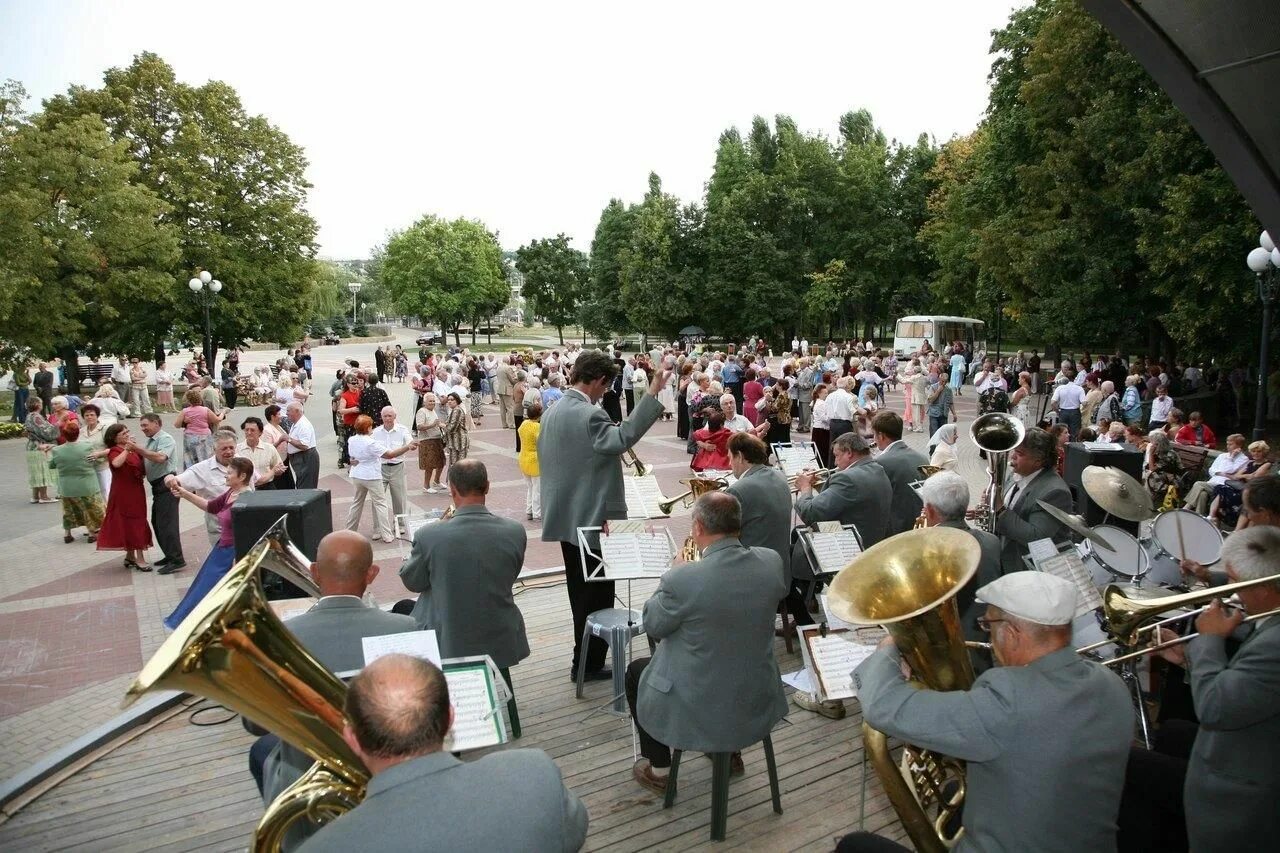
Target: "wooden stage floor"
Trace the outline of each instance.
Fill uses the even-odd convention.
[[[524,588],[517,597],[526,619],[532,655],[513,672],[524,737],[505,747],[541,747],[557,761],[569,786],[582,797],[591,815],[587,851],[728,849],[768,851],[831,851],[837,837],[856,828],[859,819],[862,751],[856,701],[845,720],[835,721],[795,708],[774,732],[784,815],[772,813],[765,762],[759,744],[744,753],[747,774],[731,783],[727,840],[721,845],[709,842],[711,763],[691,754],[681,764],[680,795],[674,808],[664,812],[659,799],[632,781],[633,740],[628,720],[592,710],[609,700],[611,684],[594,682],[579,701],[568,678],[571,636],[568,606],[561,583]],[[246,766],[251,739],[235,717],[220,725],[194,726],[191,710],[210,703],[194,701],[67,776],[0,825],[0,850],[236,851],[246,849],[262,806]],[[866,828],[900,840],[905,837],[870,767],[866,768]],[[780,638],[774,647],[783,673],[800,668],[799,652],[787,654]],[[195,715],[196,723],[216,723],[230,715],[215,707]],[[633,605],[639,609],[655,582],[633,584]],[[635,654],[648,654],[643,636],[635,642]]]

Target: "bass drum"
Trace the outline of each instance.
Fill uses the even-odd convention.
[[[1100,588],[1112,583],[1132,584],[1145,575],[1149,566],[1148,556],[1136,538],[1121,528],[1109,525],[1098,525],[1091,531],[1108,542],[1110,547],[1104,547],[1088,539],[1085,540],[1086,550],[1085,564],[1092,576],[1094,584]]]
[[[1152,523],[1149,553],[1151,566],[1151,571],[1148,577],[1152,582],[1166,586],[1181,586],[1184,582],[1179,564],[1182,559],[1189,559],[1210,567],[1220,561],[1223,537],[1216,524],[1190,510],[1176,509],[1159,514]]]

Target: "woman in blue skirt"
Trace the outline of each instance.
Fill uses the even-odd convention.
[[[175,477],[170,479],[170,487],[175,496],[185,499],[218,519],[220,530],[218,543],[206,559],[178,607],[164,621],[164,625],[171,630],[176,628],[205,596],[225,576],[236,560],[231,515],[232,507],[239,494],[250,488],[254,472],[252,461],[237,456],[230,460],[226,479],[227,491],[215,498],[206,499],[183,488]]]

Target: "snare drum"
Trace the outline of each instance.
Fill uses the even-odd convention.
[[[1151,565],[1149,580],[1168,586],[1177,586],[1185,583],[1178,563],[1184,558],[1209,566],[1220,561],[1223,538],[1222,534],[1214,523],[1191,511],[1179,509],[1164,512],[1157,516],[1152,525],[1151,543],[1149,553]],[[1185,543],[1186,553],[1183,554],[1182,543]],[[1181,542],[1179,536],[1179,524],[1181,528]]]
[[[1149,567],[1147,555],[1133,536],[1121,528],[1109,525],[1100,525],[1091,529],[1096,534],[1107,541],[1110,547],[1106,548],[1086,538],[1085,542],[1089,558],[1086,562],[1096,586],[1102,587],[1112,583],[1132,583],[1143,576]]]

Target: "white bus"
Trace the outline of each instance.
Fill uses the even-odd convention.
[[[986,351],[986,337],[985,322],[971,318],[939,315],[919,315],[899,318],[895,325],[894,350],[898,358],[908,357],[919,351],[926,341],[934,351],[940,351],[949,347],[956,341],[962,341],[969,345],[971,352]]]

